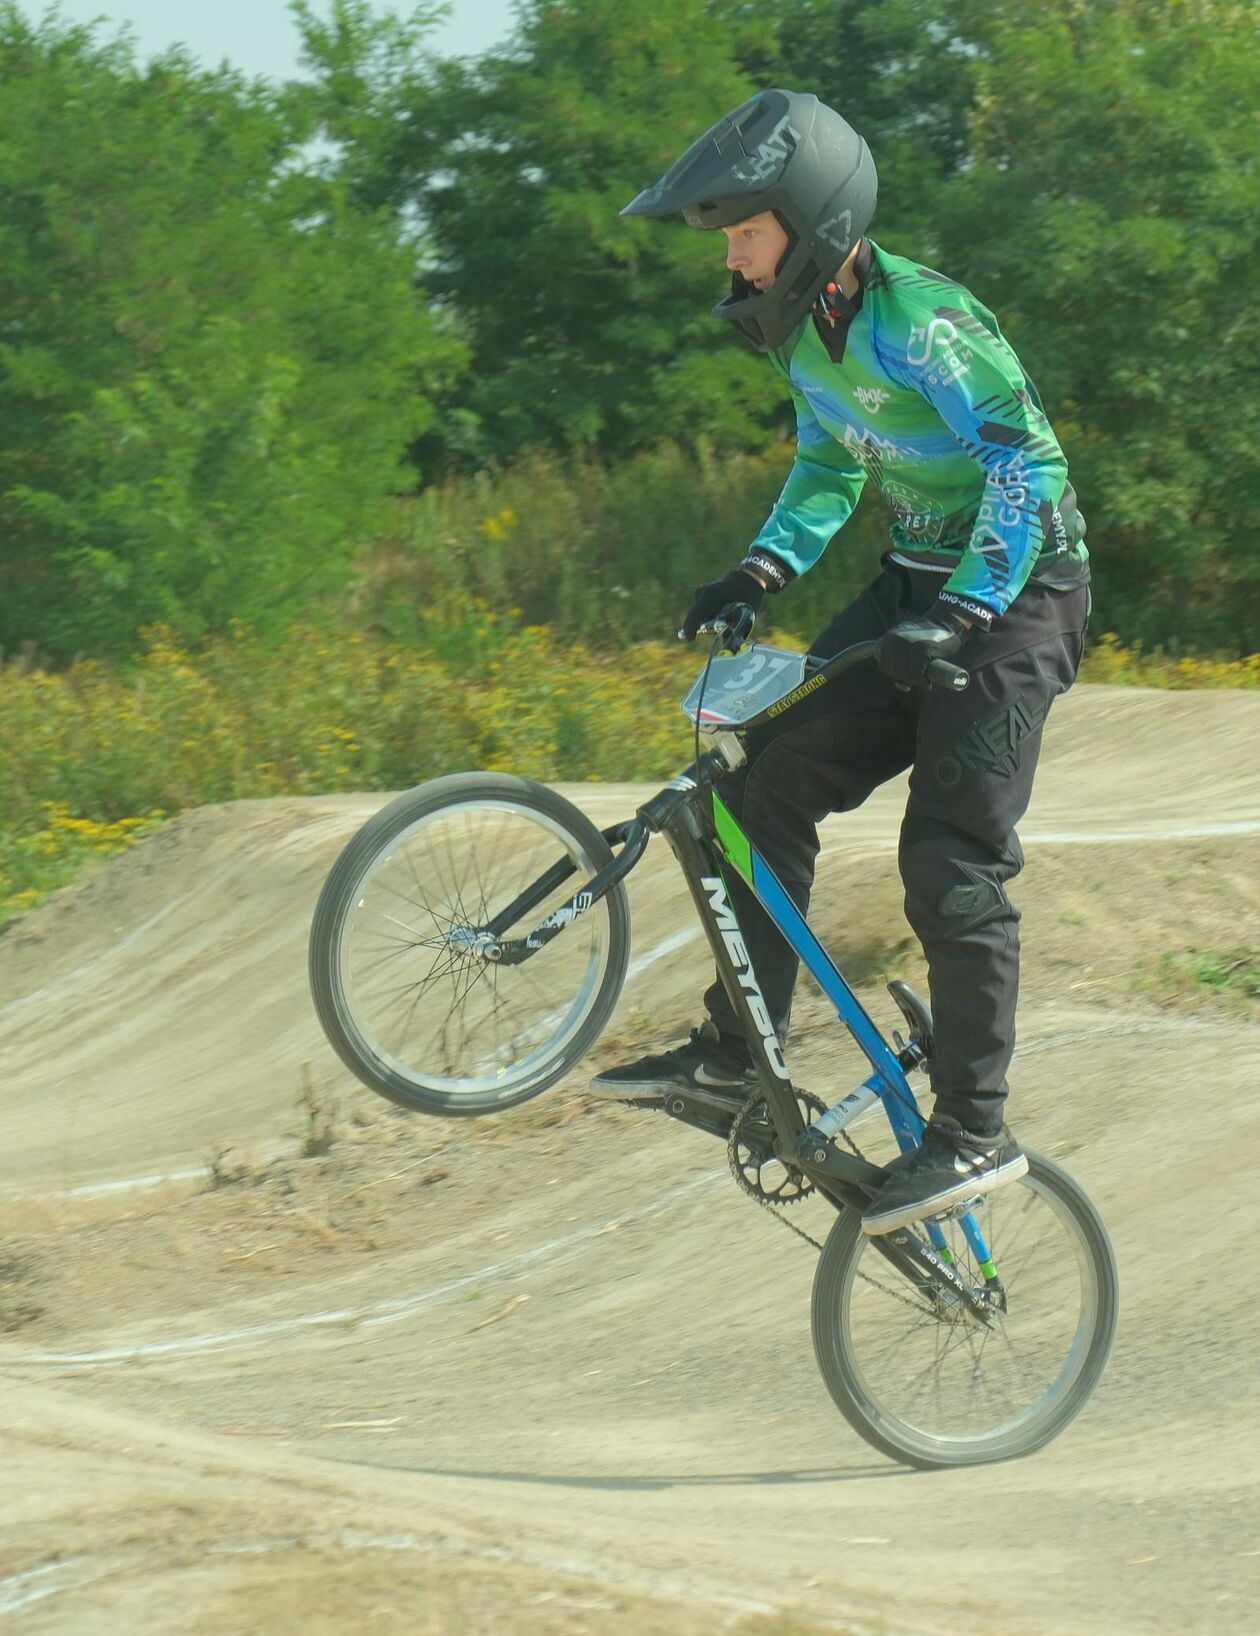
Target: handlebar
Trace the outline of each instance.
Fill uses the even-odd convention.
[[[722,610],[717,619],[700,626],[697,634],[712,634],[721,638],[720,647],[726,652],[737,653],[749,639],[756,620],[756,613],[747,604],[736,603]],[[829,660],[807,658],[806,671],[813,673],[825,668],[835,674],[876,655],[878,639],[854,644]],[[970,676],[965,669],[940,658],[929,661],[925,671],[925,679],[932,685],[955,692],[961,692],[969,686]]]
[[[697,628],[697,635],[713,635],[721,637],[720,649],[733,654],[738,653],[750,637],[756,621],[756,611],[746,603],[733,603],[722,610],[716,619],[702,624]],[[684,631],[680,628],[677,633],[679,640],[685,640]]]
[[[943,659],[934,659],[929,664],[926,671],[927,679],[931,684],[957,692],[964,691],[969,684],[970,676],[965,669],[954,665]]]

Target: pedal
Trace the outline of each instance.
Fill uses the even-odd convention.
[[[743,1100],[735,1101],[698,1091],[691,1093],[672,1091],[666,1094],[660,1106],[668,1116],[724,1140],[728,1137],[735,1118],[743,1104]]]
[[[901,1012],[910,1032],[909,1042],[903,1045],[899,1035],[895,1035],[899,1048],[899,1059],[906,1070],[925,1065],[934,1056],[935,1046],[932,1014],[929,1004],[905,981],[896,979],[888,982],[887,991]]]
[[[962,1201],[948,1209],[925,1219],[939,1225],[958,1220],[984,1204],[987,1195],[981,1194]]]

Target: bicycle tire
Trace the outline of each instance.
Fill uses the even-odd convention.
[[[1114,1338],[1118,1309],[1118,1276],[1113,1248],[1102,1220],[1084,1191],[1060,1166],[1028,1149],[1029,1175],[998,1193],[1030,1188],[1051,1201],[1063,1222],[1070,1222],[1085,1295],[1091,1309],[1080,1321],[1078,1355],[1067,1379],[1041,1403],[985,1432],[950,1437],[931,1432],[884,1408],[854,1355],[852,1307],[859,1263],[874,1243],[861,1229],[858,1211],[842,1209],[825,1243],[814,1279],[811,1322],[816,1358],[827,1389],[844,1418],[870,1444],[892,1459],[920,1469],[958,1468],[1019,1458],[1037,1451],[1062,1432],[1086,1404],[1104,1370]],[[926,1327],[920,1319],[916,1336]]]
[[[487,1085],[484,1076],[463,1082],[425,1067],[402,1062],[372,1039],[347,992],[345,951],[348,917],[361,903],[364,882],[426,823],[482,811],[505,811],[527,822],[533,817],[577,866],[564,891],[571,891],[612,861],[612,849],[587,817],[556,791],[513,774],[454,774],[417,786],[386,805],[345,846],[323,886],[313,918],[309,942],[309,978],[316,1014],[333,1049],[362,1084],[403,1108],[438,1116],[473,1116],[502,1111],[537,1096],[573,1069],[599,1037],[613,1011],[625,977],[629,954],[629,909],[624,887],[620,882],[573,925],[601,924],[601,943],[577,1011],[572,1009],[534,1051],[522,1072]],[[572,933],[568,927],[536,959],[543,960]],[[507,969],[497,968],[493,980],[508,979]],[[430,938],[428,950],[442,939]]]

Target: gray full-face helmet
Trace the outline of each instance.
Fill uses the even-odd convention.
[[[774,211],[791,241],[770,288],[763,293],[734,273],[731,294],[712,310],[715,317],[734,322],[760,351],[781,346],[806,314],[868,226],[875,210],[877,173],[865,140],[838,114],[811,94],[769,89],[755,95],[701,136],[654,185],[641,192],[620,214],[664,217],[680,212],[690,227],[720,229],[765,211]]]

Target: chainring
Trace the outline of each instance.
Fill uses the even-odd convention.
[[[814,1190],[814,1183],[801,1171],[777,1158],[774,1151],[774,1131],[765,1094],[755,1091],[736,1116],[727,1141],[728,1163],[739,1186],[760,1204],[772,1206],[799,1202]],[[811,1124],[826,1111],[826,1105],[811,1093],[794,1087],[793,1092],[805,1123]],[[769,1185],[766,1173],[770,1166],[778,1175],[777,1186]]]

